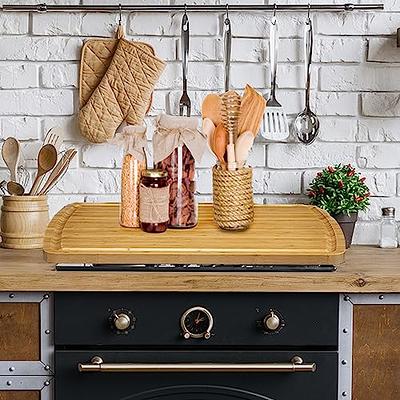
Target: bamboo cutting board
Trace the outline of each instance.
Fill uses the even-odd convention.
[[[241,232],[230,232],[219,229],[213,221],[213,210],[211,204],[200,204],[199,209],[199,225],[193,229],[185,230],[169,230],[161,234],[150,234],[137,229],[124,228],[119,225],[119,205],[112,203],[90,204],[75,203],[67,206],[58,213],[49,224],[45,237],[44,252],[47,261],[56,263],[139,264],[167,263],[178,264],[338,264],[344,261],[345,246],[343,234],[338,224],[327,213],[316,207],[303,205],[260,205],[255,207],[255,221],[248,230]]]

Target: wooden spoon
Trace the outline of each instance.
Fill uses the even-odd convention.
[[[216,94],[208,94],[204,99],[202,105],[202,117],[204,118],[208,118],[215,124],[213,125],[217,125],[222,122],[221,121],[221,115],[222,101],[220,96]]]
[[[2,151],[2,156],[5,163],[10,171],[10,181],[17,181],[17,171],[20,155],[20,145],[18,140],[12,137],[8,137],[3,144]]]
[[[9,181],[7,184],[7,189],[11,196],[12,195],[17,196],[21,196],[23,195],[25,190],[23,186],[19,183],[14,181]]]
[[[247,159],[255,138],[253,132],[249,131],[246,131],[241,134],[238,138],[235,145],[235,156],[238,168],[242,168],[244,165]]]
[[[213,139],[213,143],[212,145],[213,151],[220,163],[223,168],[225,168],[226,163],[225,159],[225,155],[227,148],[228,140],[228,136],[224,126],[221,122],[216,128],[214,132]]]
[[[69,166],[72,159],[73,159],[77,152],[75,149],[70,149],[66,151],[66,152],[56,165],[51,173],[42,189],[40,190],[39,195],[45,195],[54,187],[64,174],[67,170]]]
[[[51,144],[47,144],[42,147],[39,152],[38,157],[38,171],[30,192],[29,191],[29,195],[36,195],[40,184],[40,178],[52,169],[53,169],[57,161],[57,151],[55,147]]]

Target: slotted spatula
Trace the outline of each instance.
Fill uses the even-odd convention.
[[[276,86],[277,64],[277,53],[278,45],[277,38],[278,30],[276,17],[274,15],[270,22],[270,36],[269,40],[270,56],[270,66],[271,88],[269,97],[266,95],[263,96],[266,100],[266,110],[264,114],[262,134],[264,137],[270,140],[285,140],[289,135],[289,129],[286,115],[282,106],[276,99]]]

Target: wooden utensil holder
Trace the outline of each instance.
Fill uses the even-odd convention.
[[[0,233],[2,237],[1,247],[15,249],[29,249],[42,248],[45,231],[49,220],[47,196],[3,196],[3,203],[1,208],[0,225]]]
[[[219,227],[226,230],[245,230],[250,226],[254,219],[254,208],[252,178],[252,169],[247,167],[232,171],[225,170],[218,166],[213,166],[213,191],[214,219]]]

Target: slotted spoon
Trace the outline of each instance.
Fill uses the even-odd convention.
[[[272,140],[285,140],[289,135],[289,129],[286,115],[282,106],[276,98],[276,87],[277,65],[277,53],[278,45],[277,38],[278,30],[276,17],[274,16],[270,22],[270,36],[269,40],[270,56],[270,67],[271,87],[270,96],[264,95],[266,101],[266,110],[264,114],[262,134],[265,138]]]

